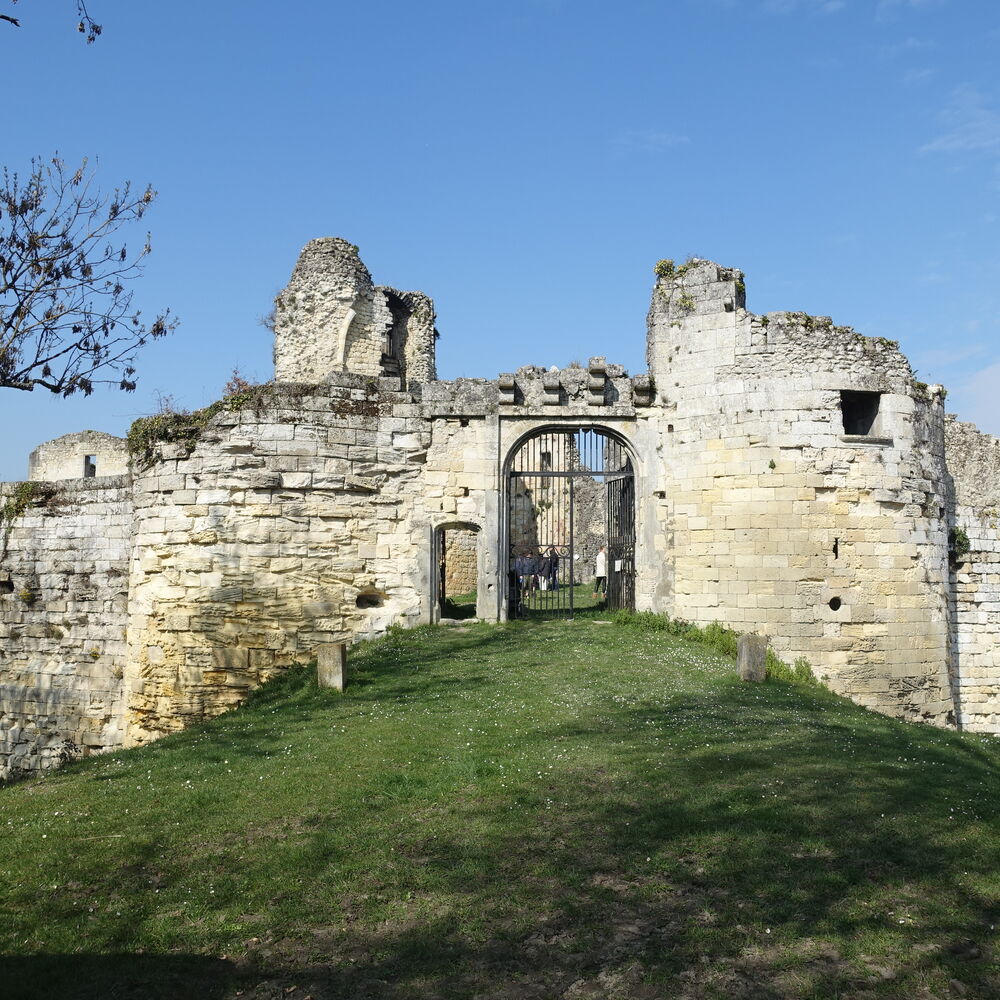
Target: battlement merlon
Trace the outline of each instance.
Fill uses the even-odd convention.
[[[435,377],[435,314],[432,300],[421,292],[405,292],[386,286],[375,286],[356,246],[341,238],[327,237],[312,240],[302,249],[287,287],[275,298],[275,376],[277,381],[318,383],[337,371],[371,376],[400,378],[402,384],[432,381]]]

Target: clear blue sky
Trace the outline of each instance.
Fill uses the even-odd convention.
[[[136,394],[101,391],[80,401],[0,390],[0,479],[23,479],[32,446],[84,427],[122,434],[132,418],[156,410],[158,393],[192,409],[217,398],[233,366],[262,381],[272,376],[270,335],[256,322],[287,280],[301,245],[314,236],[341,235],[358,244],[376,282],[430,293],[439,316],[439,375],[490,377],[523,364],[560,364],[598,354],[643,371],[644,323],[655,260],[698,255],[746,270],[750,310],[805,310],[902,343],[922,378],[949,386],[949,409],[1000,435],[1000,3],[991,0],[622,0],[615,4],[585,0],[287,2],[87,0],[105,34],[89,47],[75,31],[74,0],[0,0],[0,10],[21,17],[20,30],[0,23],[6,97],[0,162],[24,170],[32,154],[98,157],[102,183],[151,182],[161,195],[146,218],[155,248],[135,299],[149,314],[168,304],[183,321],[176,334],[143,350]]]

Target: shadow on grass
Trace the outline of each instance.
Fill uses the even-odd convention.
[[[232,962],[193,955],[145,955],[108,953],[103,955],[44,955],[25,957],[0,957],[0,981],[4,995],[14,1000],[162,1000],[188,997],[203,1000],[216,1000],[223,996],[237,973]]]
[[[322,831],[303,849],[302,880],[274,887],[284,898],[301,899],[299,912],[249,944],[248,969],[176,955],[180,970],[190,960],[192,991],[169,957],[121,956],[125,978],[113,979],[115,955],[71,957],[110,986],[102,993],[45,992],[47,996],[185,996],[275,998],[542,998],[637,1000],[644,998],[897,998],[1000,995],[994,926],[1000,921],[999,757],[958,734],[886,720],[820,690],[775,683],[749,686],[721,680],[705,693],[687,691],[609,711],[584,708],[572,722],[533,729],[520,740],[552,751],[553,772],[505,775],[505,786],[473,780],[442,806],[440,824],[425,809],[388,833],[399,865],[376,874],[390,908],[377,920],[355,919],[351,898],[334,926],[315,927],[308,893],[322,893],[346,859],[324,853]],[[248,706],[214,723],[219,732],[184,733],[152,749],[185,746],[251,753],[294,738],[294,711],[283,713],[280,736],[263,708],[290,706],[308,716],[336,704],[345,713],[391,699],[428,701],[431,694],[478,689],[486,681],[474,658],[460,678],[440,676],[429,665],[451,651],[488,659],[511,642],[511,629],[449,631],[424,655],[419,636],[391,637],[357,651],[355,685],[342,697],[318,690],[311,670],[292,671],[256,694]],[[12,960],[48,984],[68,956]],[[371,803],[375,813],[394,797],[411,778],[391,774]],[[590,768],[575,764],[571,748],[585,748]],[[128,947],[125,936],[104,942],[110,952]],[[135,991],[143,975],[160,991]]]
[[[465,620],[475,618],[477,597],[475,592],[465,595],[458,595],[446,598],[443,609],[442,617],[457,620]]]
[[[1000,846],[993,834],[1000,815],[1000,788],[995,757],[968,747],[959,736],[918,726],[908,728],[819,694],[770,684],[754,688],[732,686],[710,695],[624,712],[610,725],[606,714],[532,736],[547,746],[584,736],[606,750],[607,767],[525,782],[509,792],[518,821],[473,795],[450,836],[432,835],[415,825],[397,848],[452,901],[446,913],[416,914],[366,931],[332,928],[306,942],[279,942],[259,957],[262,984],[244,995],[260,998],[293,981],[315,998],[380,997],[595,997],[896,998],[1000,995],[994,926],[1000,921],[1000,888],[995,888]],[[670,753],[654,753],[655,737],[672,741]]]

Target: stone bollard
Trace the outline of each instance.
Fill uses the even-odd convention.
[[[742,634],[738,637],[737,648],[737,672],[741,680],[752,682],[761,682],[765,680],[766,674],[766,657],[768,645],[767,637],[754,634]]]
[[[346,672],[347,646],[343,643],[332,643],[318,646],[316,650],[317,660],[317,680],[319,688],[332,688],[340,691],[344,691]]]

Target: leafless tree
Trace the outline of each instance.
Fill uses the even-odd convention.
[[[77,15],[79,19],[77,26],[78,32],[85,35],[88,43],[93,43],[102,32],[102,26],[94,21],[89,14],[84,0],[76,0]],[[10,15],[0,14],[0,19],[9,23],[16,27],[20,27],[20,20]],[[10,0],[11,4],[16,4],[19,0]]]
[[[132,306],[131,282],[140,275],[151,249],[148,233],[137,251],[130,252],[118,231],[141,219],[157,194],[149,187],[136,194],[128,182],[108,195],[100,193],[86,159],[73,171],[57,156],[49,160],[33,159],[31,173],[24,179],[4,167],[0,181],[0,387],[31,391],[37,386],[66,397],[80,391],[89,396],[96,384],[112,384],[127,392],[135,389],[133,360],[138,349],[149,339],[163,337],[176,326],[168,310],[146,325]]]

